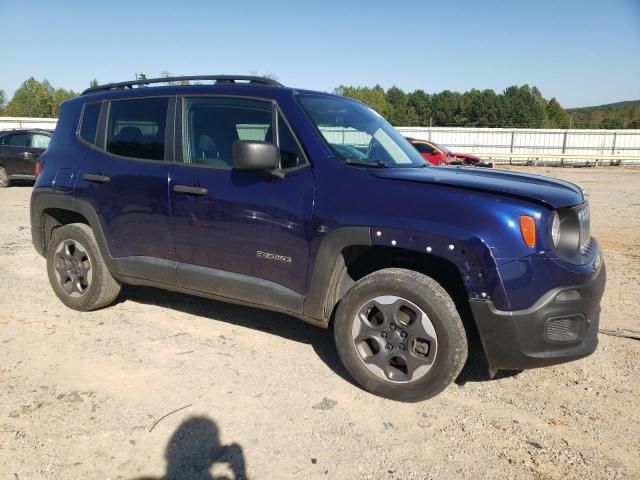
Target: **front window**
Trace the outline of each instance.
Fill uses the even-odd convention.
[[[187,163],[228,170],[233,169],[233,144],[237,141],[250,141],[273,142],[273,132],[272,123],[273,115],[271,102],[249,99],[217,97],[195,97],[184,99],[184,156]]]
[[[426,163],[408,141],[375,111],[363,104],[344,98],[321,95],[302,94],[298,96],[299,101],[305,111],[334,152],[336,156],[349,164],[376,167],[410,168],[415,167],[425,167]]]
[[[27,147],[28,140],[29,136],[29,132],[23,132],[7,135],[1,139],[1,145],[20,147]]]
[[[277,121],[274,125],[274,104],[269,101],[240,98],[218,97],[195,97],[184,99],[184,158],[187,163],[203,165],[215,168],[229,170],[233,168],[233,146],[236,141],[257,141],[278,144],[281,156],[281,169],[288,169],[303,166],[305,162],[304,157],[293,134],[281,114],[277,113]]]

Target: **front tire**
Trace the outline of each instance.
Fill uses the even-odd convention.
[[[371,393],[396,400],[411,402],[432,398],[446,388],[459,374],[467,358],[467,337],[462,321],[453,301],[443,287],[430,277],[411,270],[391,268],[375,272],[361,279],[352,287],[341,301],[336,312],[334,332],[337,349],[343,364],[358,384]]]
[[[104,307],[112,303],[117,297],[122,287],[112,276],[99,250],[94,234],[88,225],[77,223],[61,226],[55,230],[47,247],[47,271],[52,288],[58,297],[67,307],[81,311],[90,311]]]

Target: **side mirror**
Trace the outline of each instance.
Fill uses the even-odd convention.
[[[279,168],[280,160],[280,152],[278,147],[272,143],[256,141],[236,141],[233,145],[233,161],[234,169],[248,171],[259,171],[274,172]]]

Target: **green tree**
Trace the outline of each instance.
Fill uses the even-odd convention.
[[[621,128],[637,128],[640,123],[640,101],[630,101],[593,107],[565,110],[555,98],[546,100],[538,88],[527,85],[509,87],[500,93],[487,89],[482,91],[475,89],[462,93],[447,90],[430,95],[421,90],[406,93],[395,85],[386,91],[381,86],[369,87],[356,87],[343,85],[333,90],[337,94],[352,97],[369,105],[395,125],[435,126],[454,126],[536,128]]]
[[[429,95],[422,90],[419,89],[407,95],[407,105],[415,112],[417,120],[416,126],[429,126],[431,123],[431,99]]]
[[[624,122],[622,118],[618,117],[608,118],[610,117],[605,117],[600,123],[598,127],[606,129],[620,129],[624,128]]]
[[[52,108],[52,117],[57,118],[59,113],[59,109],[62,102],[75,97],[79,95],[72,90],[56,89],[53,93],[51,108]]]
[[[16,91],[12,99],[7,106],[6,113],[11,116],[36,117],[52,117],[52,102],[53,90],[48,81],[39,82],[34,78],[30,76]]]
[[[525,128],[544,128],[546,121],[546,103],[539,90],[535,87],[532,88],[527,85],[508,87],[504,92],[505,108],[504,113],[505,115],[502,121],[502,126],[508,127]]]
[[[89,87],[94,88],[92,87],[97,87],[99,85],[98,80],[94,78],[94,79],[91,80],[89,84]]]
[[[569,124],[569,116],[556,99],[553,98],[548,101],[546,108],[547,116],[547,122],[546,127],[551,128],[560,128],[564,129],[568,128]]]
[[[467,120],[465,126],[486,127],[494,127],[498,125],[500,118],[500,111],[501,101],[499,96],[493,90],[487,90],[481,91],[474,89],[463,94],[463,102],[465,106],[466,116]]]
[[[46,79],[41,82],[32,77],[22,83],[5,109],[5,113],[10,116],[39,117],[52,118],[58,116],[60,103],[66,100],[77,96],[77,93],[70,90],[60,89],[55,89]]]
[[[416,111],[408,102],[408,98],[404,91],[397,87],[394,86],[387,90],[385,96],[388,106],[390,112],[387,119],[392,125],[399,126],[405,126],[416,125],[418,121],[418,117]]]
[[[382,116],[387,117],[391,112],[384,89],[379,85],[377,85],[372,88],[366,87],[359,87],[339,86],[333,91],[337,94],[356,99],[368,105]]]
[[[6,93],[4,90],[0,89],[0,116],[5,114],[4,113],[6,105]]]
[[[466,114],[462,94],[446,90],[432,96],[432,106],[434,126],[466,126]]]

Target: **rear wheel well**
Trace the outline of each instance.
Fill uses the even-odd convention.
[[[47,248],[54,231],[61,226],[74,223],[78,223],[90,225],[87,219],[82,215],[76,212],[64,209],[52,208],[48,208],[43,211],[42,216],[43,240],[44,252],[46,255]]]
[[[335,311],[336,306],[350,288],[359,280],[369,274],[385,268],[403,268],[421,273],[432,278],[440,284],[452,298],[461,317],[466,330],[470,337],[474,339],[478,338],[477,330],[468,301],[468,293],[459,270],[455,264],[444,258],[420,252],[393,247],[381,246],[351,246],[342,250],[341,254],[342,260],[332,283],[334,287],[330,289],[328,300],[331,310]]]

